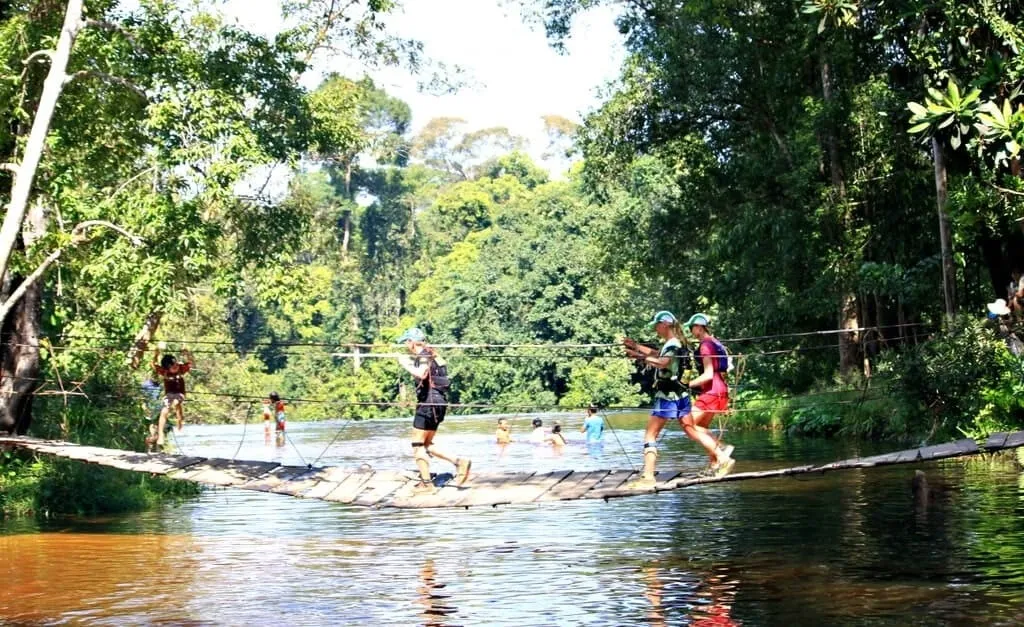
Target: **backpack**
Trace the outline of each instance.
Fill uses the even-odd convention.
[[[701,343],[705,341],[711,342],[714,348],[714,357],[712,361],[713,369],[716,372],[726,373],[733,370],[733,361],[726,348],[721,342],[713,338],[705,338]],[[694,364],[698,373],[703,373],[703,356],[699,354],[699,347],[695,355]]]
[[[683,377],[684,373],[692,368],[693,359],[691,351],[685,346],[680,346],[677,352],[670,357],[675,363],[668,368],[658,370],[655,375],[654,388],[659,391],[668,394],[675,393],[682,393],[687,391],[687,387],[683,382]]]
[[[447,393],[450,387],[450,380],[447,371],[447,363],[439,362],[435,353],[428,348],[427,358],[429,359],[428,366],[427,375],[422,381],[421,385],[428,385],[430,389],[435,389],[443,394]]]

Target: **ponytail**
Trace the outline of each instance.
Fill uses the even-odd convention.
[[[680,340],[681,344],[685,349],[690,350],[690,344],[688,339],[682,328],[681,323],[676,319],[671,325],[673,336]]]

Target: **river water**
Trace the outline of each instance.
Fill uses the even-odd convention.
[[[143,514],[50,522],[0,521],[0,624],[365,625],[1018,625],[1024,621],[1024,482],[1013,464],[999,461],[925,463],[930,497],[915,500],[910,488],[915,466],[837,472],[822,476],[736,482],[626,499],[460,510],[376,510],[238,490],[210,489],[196,499]],[[313,462],[350,467],[409,468],[409,418],[358,423],[291,424],[285,447],[265,443],[261,426],[187,426],[177,443],[188,454],[276,460],[290,464]],[[617,415],[599,447],[582,444],[578,416],[560,416],[571,443],[560,452],[520,440],[500,450],[493,442],[494,417],[452,417],[442,426],[437,445],[472,457],[477,471],[627,468],[638,461],[644,416]],[[780,433],[730,434],[741,471],[826,461],[895,448],[788,438]],[[697,470],[705,461],[673,424],[662,443],[661,467]],[[512,417],[514,437],[525,440],[531,417]]]

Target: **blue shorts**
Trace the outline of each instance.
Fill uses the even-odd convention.
[[[691,400],[688,395],[676,400],[671,400],[655,397],[651,415],[663,419],[678,419],[683,417],[691,412]]]

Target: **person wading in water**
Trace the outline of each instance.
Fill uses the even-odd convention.
[[[412,445],[414,457],[421,479],[416,488],[416,492],[429,493],[435,491],[430,472],[430,458],[435,457],[456,465],[455,485],[460,486],[468,479],[471,465],[470,459],[454,457],[439,450],[433,443],[438,427],[445,418],[449,385],[446,362],[435,350],[428,346],[424,332],[415,326],[406,330],[395,343],[405,345],[411,354],[398,357],[399,364],[416,379],[417,404],[413,424],[414,429]]]

